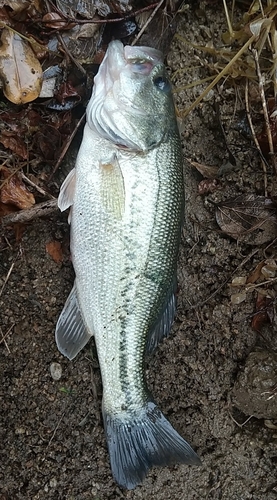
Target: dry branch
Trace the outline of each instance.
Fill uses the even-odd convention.
[[[2,217],[1,222],[2,226],[5,226],[16,223],[25,223],[37,218],[45,216],[54,213],[58,210],[57,199],[53,199],[55,200],[51,200],[37,204],[29,209],[23,210],[6,215]]]

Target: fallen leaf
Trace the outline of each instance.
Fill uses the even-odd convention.
[[[273,319],[273,299],[265,296],[259,293],[258,292],[256,303],[256,312],[253,317],[251,325],[254,330],[259,331],[260,331],[263,326],[268,323],[271,323]]]
[[[219,169],[218,167],[214,166],[209,166],[204,164],[189,160],[187,160],[191,165],[192,166],[198,170],[203,176],[204,177],[208,179],[213,179],[217,176]]]
[[[248,276],[246,284],[252,284],[256,282],[261,276],[261,270],[264,265],[265,261],[261,261],[255,268],[253,272]]]
[[[12,131],[8,131],[4,129],[1,133],[0,136],[0,141],[4,146],[12,151],[22,158],[26,159],[28,158],[28,154],[26,145],[23,139],[13,132]]]
[[[14,12],[20,12],[27,9],[30,5],[30,1],[28,0],[0,0],[0,7],[7,6],[11,8]]]
[[[239,293],[233,294],[231,296],[231,302],[233,305],[237,305],[241,303],[246,300],[246,292],[244,291]]]
[[[77,89],[73,87],[73,86],[68,80],[67,82],[63,82],[59,87],[58,91],[54,94],[56,98],[60,103],[64,105],[66,101],[67,100],[69,99],[74,103],[72,104],[77,105],[81,100],[81,96]]]
[[[96,11],[95,2],[90,0],[56,0],[56,3],[59,10],[61,12],[66,16],[75,17],[75,13],[79,15],[86,18],[91,19],[93,18]],[[99,4],[104,2],[100,1],[101,2],[97,1],[99,10]],[[105,2],[109,4],[111,2]],[[108,4],[107,8],[109,9]]]
[[[11,176],[11,173],[7,167],[1,167],[0,172],[0,178],[5,179],[1,182],[0,180],[0,201],[4,204],[16,206],[20,209],[26,209],[30,207],[35,204],[35,199],[33,195],[27,188],[20,178],[20,177],[17,173]]]
[[[265,265],[261,268],[261,273],[263,277],[267,280],[272,279],[270,278],[275,278],[276,274],[277,267],[276,262],[274,259],[268,259],[265,261]]]
[[[15,208],[17,207],[3,203],[0,200],[0,218],[1,218],[6,215],[10,214],[18,210]]]
[[[244,285],[246,284],[247,278],[246,276],[238,276],[240,277],[235,277],[232,279],[231,286],[235,287],[239,286]]]
[[[32,101],[38,97],[40,93],[42,82],[42,70],[41,65],[30,46],[20,35],[5,27],[2,32],[1,40],[2,44],[0,48],[0,78],[2,79],[4,96],[15,104],[23,104]]]
[[[63,255],[61,243],[58,241],[54,240],[52,241],[47,243],[46,246],[46,251],[52,258],[56,263],[61,263],[63,260]]]
[[[274,201],[269,198],[252,194],[237,196],[236,198],[227,200],[217,205],[216,214],[216,220],[222,231],[235,239],[242,239],[248,243],[258,245],[273,240],[277,233],[277,226],[276,205]]]
[[[57,29],[71,29],[71,28],[76,25],[73,23],[69,23],[66,19],[61,17],[58,13],[54,12],[48,12],[43,16],[42,20],[45,24],[45,26],[50,28]]]

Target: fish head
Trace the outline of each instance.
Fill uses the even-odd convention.
[[[125,46],[117,40],[110,43],[95,79],[92,95],[87,108],[87,123],[92,130],[119,147],[145,152],[157,146],[168,137],[169,131],[176,127],[176,120],[171,87],[163,61],[162,52],[149,47],[135,46]]]

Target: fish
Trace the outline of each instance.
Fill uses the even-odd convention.
[[[110,43],[95,79],[92,94],[87,106],[85,128],[75,167],[62,184],[58,200],[60,211],[70,208],[70,245],[75,277],[74,285],[56,325],[56,343],[60,352],[72,360],[94,335],[103,386],[102,409],[103,420],[113,477],[121,487],[131,490],[142,483],[151,466],[165,466],[177,463],[200,465],[200,459],[194,450],[175,430],[154,401],[145,381],[145,359],[169,333],[175,315],[176,303],[177,262],[184,211],[184,188],[182,148],[177,124],[171,85],[167,75],[161,52],[151,47],[123,45],[121,41],[115,40]]]

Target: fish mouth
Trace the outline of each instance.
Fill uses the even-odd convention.
[[[118,40],[114,40],[109,45],[102,63],[94,80],[95,82],[95,95],[96,95],[104,90],[107,95],[118,80],[119,81],[121,72],[128,67],[131,73],[148,76],[156,65],[163,62],[163,54],[158,50],[150,47],[140,46],[124,46],[122,42]],[[103,90],[103,84],[105,88]]]
[[[154,143],[150,132],[146,139],[141,138],[141,132],[136,124],[137,119],[147,121],[147,117],[152,120],[152,109],[147,111],[140,101],[136,102],[136,94],[143,78],[151,77],[151,73],[157,65],[162,64],[163,56],[161,52],[153,48],[141,46],[124,46],[121,41],[115,40],[110,43],[94,81],[94,86],[91,98],[87,107],[87,121],[90,128],[97,132],[99,136],[108,140],[117,146],[137,151],[147,151],[160,142],[162,135]]]

